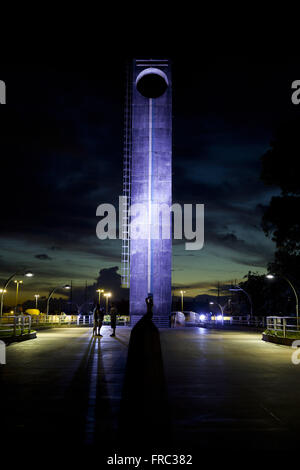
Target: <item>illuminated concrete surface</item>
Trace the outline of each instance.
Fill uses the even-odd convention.
[[[94,442],[98,435],[105,433],[107,440],[115,431],[127,351],[127,341],[130,331],[124,328],[118,328],[118,339],[114,339],[109,336],[111,332],[110,327],[103,327],[103,338],[92,339],[91,328],[53,329],[39,332],[37,339],[9,346],[7,350],[7,365],[1,369],[1,401],[6,403],[5,413],[1,420],[4,427],[6,437],[24,438],[39,442],[42,436],[46,441],[50,436],[61,439],[65,442],[79,440],[81,444]]]
[[[174,440],[183,443],[197,443],[198,448],[238,448],[266,450],[273,449],[277,452],[286,448],[294,449],[297,442],[297,430],[300,423],[300,366],[292,365],[291,356],[294,349],[263,342],[260,334],[254,333],[219,331],[196,328],[191,330],[183,329],[173,335],[162,331],[161,338],[170,400],[172,409]]]
[[[152,60],[146,61],[134,60],[133,67],[132,90],[132,162],[131,185],[131,204],[144,204],[143,213],[139,215],[138,232],[145,233],[143,237],[136,238],[132,237],[130,243],[130,307],[131,319],[133,326],[146,310],[145,299],[149,293],[153,293],[153,320],[159,326],[168,326],[168,321],[171,310],[171,277],[172,243],[170,226],[167,234],[163,235],[162,226],[166,230],[167,222],[155,208],[165,204],[168,209],[172,203],[172,85],[170,60]],[[168,85],[161,95],[157,97],[150,93],[143,96],[136,86],[136,80],[146,72],[152,71],[147,77],[160,77],[157,73],[164,75]],[[172,220],[169,214],[166,220]],[[145,76],[138,83],[144,82]]]
[[[196,445],[201,449],[228,446],[237,446],[249,449],[294,448],[297,436],[296,432],[300,419],[300,366],[292,365],[290,348],[262,342],[258,333],[227,332],[190,328],[177,330],[160,330],[161,342],[171,410],[173,441],[184,445]],[[105,329],[103,339],[91,339],[91,330],[86,328],[50,330],[38,333],[38,339],[7,347],[7,366],[0,368],[1,388],[1,428],[7,439],[28,439],[33,443],[51,437],[56,442],[66,441],[85,443],[101,442],[103,438],[115,440],[130,329],[119,328],[117,338],[111,338],[109,328]]]

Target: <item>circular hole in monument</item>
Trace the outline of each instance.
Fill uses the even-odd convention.
[[[136,80],[136,85],[137,89],[144,97],[151,98],[158,98],[164,94],[168,86],[168,81],[167,77],[165,73],[158,69],[153,68],[149,68],[142,71],[138,76]]]

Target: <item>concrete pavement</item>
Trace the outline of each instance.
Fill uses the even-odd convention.
[[[196,328],[191,331],[187,328],[177,332],[173,338],[171,332],[162,332],[161,337],[169,395],[172,409],[174,441],[184,443],[197,443],[198,447],[214,449],[227,448],[245,448],[248,452],[254,449],[265,450],[277,450],[294,449],[297,444],[297,430],[300,423],[300,367],[291,363],[292,349],[285,346],[279,346],[261,341],[261,335],[256,333],[220,331]]]
[[[93,339],[91,328],[49,329],[38,333],[37,339],[19,344],[15,343],[7,348],[7,365],[1,369],[1,403],[5,403],[4,415],[1,420],[5,422],[5,435],[11,439],[29,437],[34,442],[51,438],[55,442],[70,442],[93,443],[99,433],[105,432],[107,436],[114,432],[116,425],[116,417],[121,396],[122,383],[126,360],[129,329],[118,330],[118,338],[113,340],[109,335],[111,330],[105,327],[104,337]]]
[[[171,433],[165,440],[187,448],[214,449],[231,446],[251,450],[294,449],[297,442],[297,429],[300,422],[300,366],[292,365],[290,348],[262,342],[261,335],[254,333],[207,330],[198,328],[160,330],[160,335],[171,419]],[[37,442],[96,444],[104,440],[114,442],[117,434],[118,420],[130,330],[126,328],[118,328],[116,338],[109,337],[110,329],[105,327],[102,339],[93,339],[90,328],[55,329],[39,332],[37,339],[22,343],[10,345],[7,349],[7,365],[0,368],[1,398],[1,429],[8,441],[18,439]]]

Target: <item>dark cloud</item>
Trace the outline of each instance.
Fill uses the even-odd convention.
[[[9,89],[9,105],[0,107],[0,145],[2,182],[0,188],[0,197],[4,202],[1,214],[1,265],[4,272],[10,272],[22,265],[29,265],[33,257],[40,261],[52,259],[42,251],[55,252],[55,262],[40,267],[41,275],[49,284],[55,283],[55,279],[70,276],[77,280],[96,277],[98,270],[91,272],[91,260],[99,260],[99,266],[115,266],[120,260],[121,245],[119,241],[101,242],[94,235],[97,222],[96,209],[101,202],[117,203],[122,190],[122,150],[124,83],[124,59],[113,57],[109,60],[85,64],[80,67],[76,64],[64,66],[29,65],[25,67],[17,64],[1,67],[1,79],[5,80]],[[261,61],[254,57],[225,57],[204,55],[196,65],[193,57],[193,73],[186,74],[187,56],[173,57],[174,111],[173,156],[173,201],[205,204],[205,251],[228,261],[228,267],[239,264],[242,270],[250,266],[265,266],[272,254],[272,245],[267,243],[260,227],[262,212],[274,192],[260,181],[260,156],[268,148],[274,128],[289,115],[299,111],[290,101],[290,84],[298,72],[298,60],[291,58],[282,63],[273,59]],[[180,252],[175,253],[174,273],[178,272],[182,283],[193,259],[201,258],[202,253]],[[117,268],[113,267],[101,274],[100,282],[112,283],[113,289],[121,295]],[[182,249],[184,241],[174,241],[175,250]],[[205,276],[204,267],[200,264],[199,275]],[[13,187],[17,197],[8,197]],[[185,256],[187,268],[179,264]],[[7,240],[13,240],[13,246],[7,246]]]
[[[46,254],[37,254],[36,256],[35,254],[35,258],[39,259],[40,260],[51,260],[53,259]]]

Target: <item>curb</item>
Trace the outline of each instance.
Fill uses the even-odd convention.
[[[230,331],[236,331],[247,332],[262,333],[262,332],[265,328],[261,327],[242,325],[210,325],[203,323],[205,324],[198,324],[194,326],[204,328],[217,330]]]
[[[263,334],[262,336],[262,340],[268,342],[270,342],[276,344],[283,345],[291,347],[296,338],[293,339],[291,338],[275,337],[277,336]]]
[[[34,331],[28,334],[18,336],[6,337],[0,337],[0,340],[4,341],[6,344],[10,344],[14,342],[21,342],[36,338],[36,331]]]
[[[37,324],[32,326],[38,331],[47,330],[45,329],[68,328],[84,328],[84,327],[88,328],[92,328],[92,325],[87,325],[62,324],[57,324],[39,325]],[[105,326],[104,324],[103,326]]]

